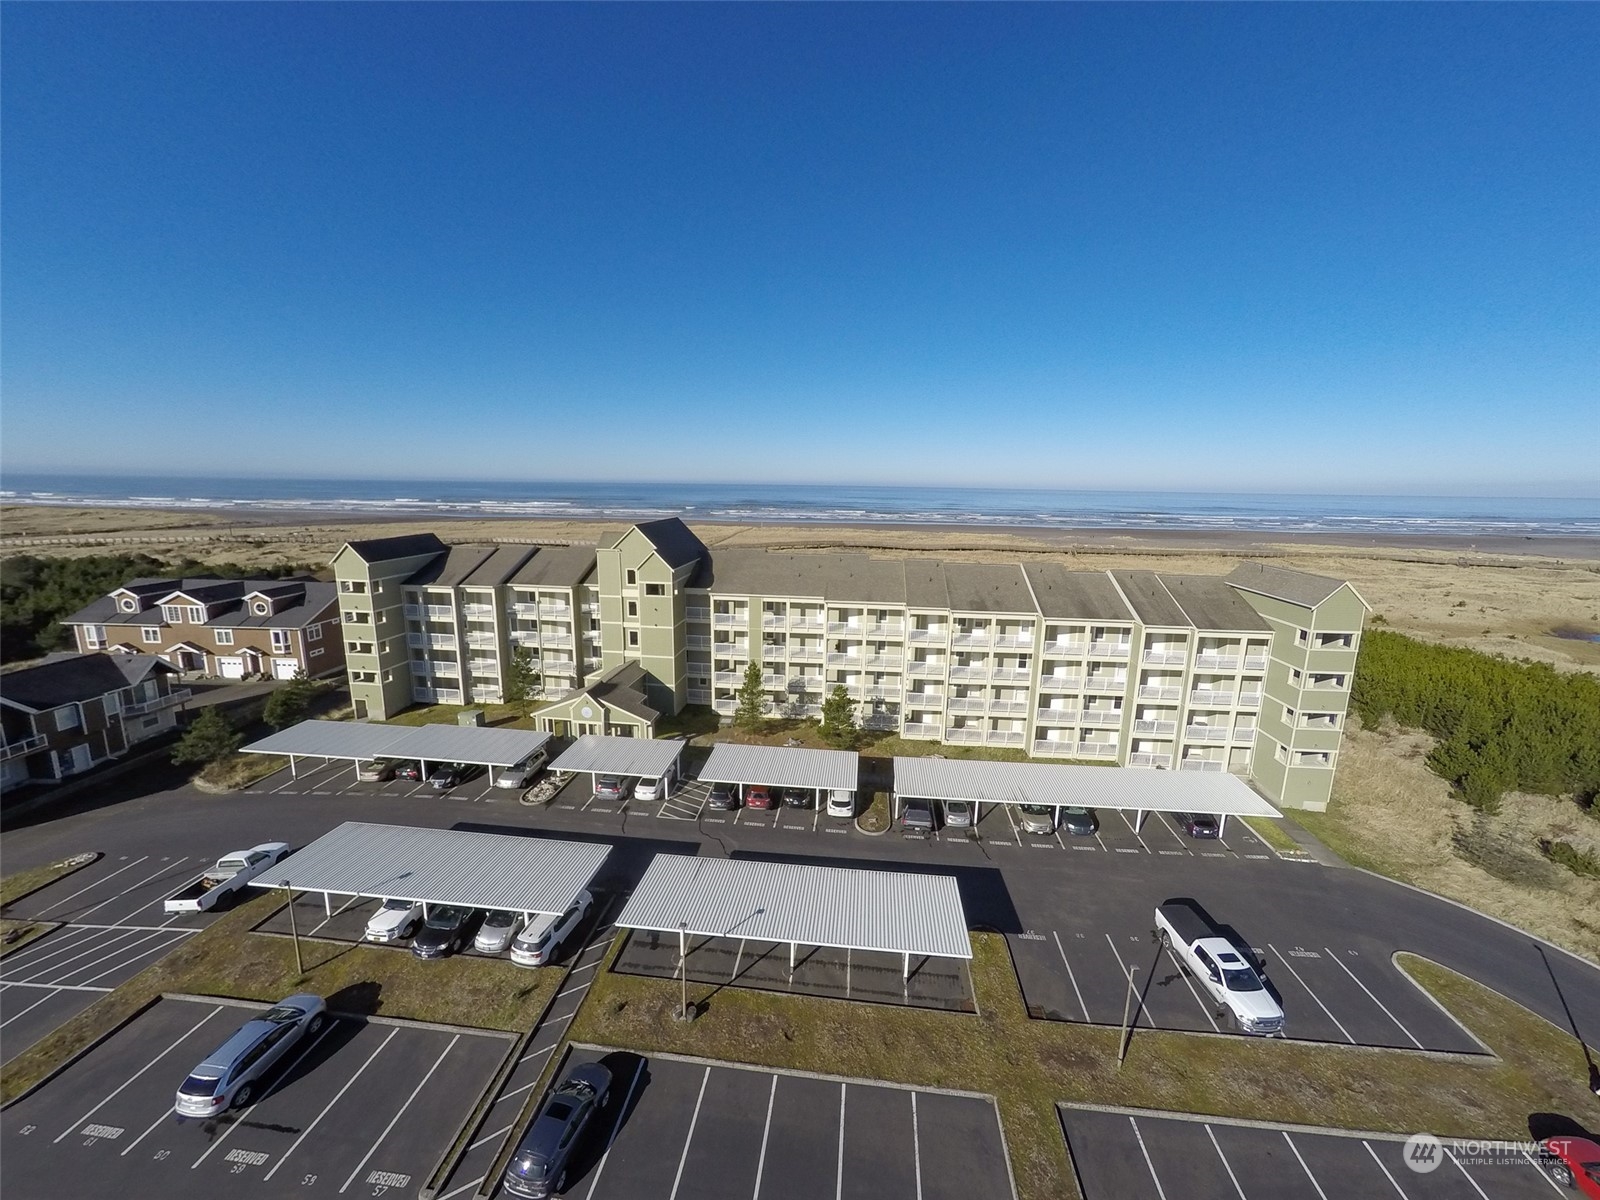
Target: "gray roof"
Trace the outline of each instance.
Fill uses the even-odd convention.
[[[1058,563],[1027,563],[1024,568],[1042,615],[1048,619],[1118,622],[1132,622],[1133,614],[1105,572],[1070,571]]]
[[[708,551],[697,536],[679,518],[671,517],[642,523],[633,526],[649,540],[659,556],[671,567],[675,569],[705,557]]]
[[[495,547],[492,553],[470,574],[462,582],[466,587],[492,587],[508,583],[527,561],[537,553],[538,547],[525,544],[508,544]]]
[[[432,560],[410,576],[404,581],[408,585],[451,587],[462,583],[488,560],[494,552],[493,547],[481,545],[452,545],[447,553]]]
[[[951,610],[965,612],[1030,613],[1038,611],[1019,564],[943,563],[942,564]]]
[[[1110,574],[1144,625],[1163,627],[1190,625],[1188,617],[1162,584],[1157,574],[1152,571],[1112,571]]]
[[[130,680],[116,660],[129,656],[94,654],[63,654],[36,665],[0,673],[0,698],[16,706],[36,712],[66,704],[94,699],[129,687]]]
[[[232,601],[232,607],[213,616],[205,625],[209,628],[301,628],[327,618],[322,615],[337,602],[337,584],[314,580],[255,580],[219,581],[212,579],[175,579],[162,581],[163,587],[142,592],[146,597],[158,591],[162,596],[181,591],[200,599]],[[136,613],[119,612],[114,597],[119,588],[95,600],[76,613],[61,619],[61,624],[167,626],[159,606]],[[252,614],[244,599],[257,591],[279,600],[296,592],[302,593],[303,599],[266,616]],[[134,581],[140,585],[150,581]]]
[[[509,581],[512,585],[559,587],[574,587],[581,583],[593,573],[596,565],[596,548],[590,544],[569,546],[542,546],[514,573]]]
[[[951,607],[949,590],[943,565],[935,560],[909,559],[904,562],[905,600],[908,607],[947,610]]]
[[[686,926],[688,934],[872,951],[969,959],[973,956],[957,882],[953,876],[839,868],[745,859],[715,859],[661,853],[653,859],[615,923],[618,927],[673,933]]]
[[[1254,562],[1245,562],[1238,565],[1226,578],[1228,582],[1244,589],[1292,603],[1314,608],[1345,586],[1345,582],[1300,571]]]
[[[446,545],[433,533],[421,533],[347,542],[347,546],[368,564],[388,560],[415,557],[427,554],[444,553]]]
[[[1054,805],[1155,812],[1200,812],[1222,815],[1276,817],[1283,815],[1238,778],[1228,773],[1166,771],[1151,769],[906,757],[894,758],[894,784],[896,796],[944,800],[955,799],[999,803]]]
[[[374,723],[308,720],[242,748],[242,752],[360,760],[378,757],[419,759],[431,762],[459,762],[490,766],[511,766],[539,749],[552,735],[543,731],[437,724],[406,726]]]
[[[707,782],[811,788],[856,790],[858,786],[859,754],[849,751],[720,743],[714,746],[707,761],[697,774],[699,780]]]
[[[680,740],[660,740],[593,735],[586,735],[579,738],[550,765],[553,770],[573,772],[588,772],[643,777],[659,777],[668,770],[681,754],[685,743]]]
[[[277,887],[287,880],[293,889],[555,915],[565,912],[606,860],[610,847],[583,842],[353,822],[345,822],[250,883],[261,888]]]
[[[1167,592],[1178,604],[1197,630],[1261,632],[1271,630],[1271,625],[1221,577],[1197,575],[1175,575],[1160,573],[1160,579]]]

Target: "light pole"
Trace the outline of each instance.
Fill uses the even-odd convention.
[[[304,976],[304,971],[300,947],[298,942],[297,923],[294,911],[294,896],[289,880],[284,880],[281,885],[285,890],[288,897],[288,907],[291,929],[291,933],[298,976]]]
[[[680,964],[681,996],[680,1019],[686,1022],[689,1018],[687,998],[686,963],[686,923],[680,921]]]

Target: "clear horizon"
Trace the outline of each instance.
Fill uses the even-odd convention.
[[[9,473],[150,474],[513,482],[530,474],[665,483],[705,475],[742,485],[1006,488],[1294,495],[1593,498],[1600,391],[1600,137],[1600,10],[1593,6],[923,6],[372,6],[9,6],[3,52],[5,381],[0,468]]]

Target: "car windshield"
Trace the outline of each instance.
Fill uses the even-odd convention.
[[[464,915],[460,910],[446,907],[434,910],[426,919],[425,924],[432,929],[449,928],[458,923]]]
[[[202,1097],[212,1097],[220,1080],[216,1078],[197,1075],[192,1075],[186,1079],[179,1089],[180,1093],[184,1095]]]
[[[274,1024],[293,1023],[303,1018],[305,1014],[303,1010],[290,1006],[281,1005],[273,1008],[264,1014],[260,1019]]]
[[[489,928],[509,928],[515,920],[513,913],[500,911],[491,913],[486,919],[485,926]]]
[[[1062,809],[1065,815],[1072,817],[1082,818],[1087,816],[1087,810],[1081,807],[1069,806]]]
[[[1251,992],[1263,990],[1263,985],[1254,970],[1242,963],[1234,965],[1223,963],[1221,967],[1225,985],[1228,990],[1238,992]]]
[[[1024,813],[1037,816],[1046,816],[1050,815],[1050,810],[1044,806],[1034,805],[1022,805],[1021,808]]]
[[[384,901],[382,907],[382,911],[399,911],[408,910],[412,907],[412,903],[408,900],[391,898]]]

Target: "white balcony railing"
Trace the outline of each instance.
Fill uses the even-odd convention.
[[[1119,711],[1103,711],[1092,709],[1085,709],[1080,714],[1078,723],[1085,726],[1104,727],[1120,727],[1123,720],[1123,713]]]
[[[861,692],[862,698],[868,700],[878,700],[898,702],[902,697],[902,689],[896,686],[878,685],[866,685]]]
[[[485,619],[492,618],[494,614],[494,609],[492,605],[479,603],[467,603],[462,606],[462,612],[468,619]]]
[[[788,659],[793,662],[802,662],[819,663],[824,661],[824,653],[819,649],[809,648],[791,647],[788,652]]]
[[[942,644],[946,642],[948,630],[944,627],[936,628],[913,628],[909,631],[908,638],[911,642],[920,643],[938,643]]]
[[[762,683],[764,687],[783,689],[787,687],[789,682],[788,677],[784,674],[779,673],[777,674],[762,674]]]
[[[1240,691],[1238,698],[1238,705],[1242,708],[1246,708],[1259,707],[1262,699],[1262,693],[1258,691]]]
[[[953,680],[987,680],[990,676],[990,668],[986,665],[956,665],[949,668],[948,677]]]
[[[1070,641],[1056,640],[1043,643],[1039,650],[1045,655],[1080,657],[1087,653],[1088,643],[1081,641]]]
[[[491,633],[470,632],[466,636],[466,643],[469,647],[478,648],[495,648],[498,644],[498,640],[495,634]]]
[[[686,689],[686,699],[688,703],[706,705],[711,704],[712,694],[709,690],[701,689]]]
[[[786,614],[766,612],[762,614],[761,625],[762,629],[785,629],[787,625]]]
[[[1246,656],[1243,662],[1243,669],[1247,671],[1266,671],[1269,659],[1265,656]]]
[[[13,741],[9,741],[0,746],[0,761],[7,761],[13,758],[29,754],[45,746],[48,740],[44,734],[34,734]]]
[[[868,669],[897,671],[902,669],[904,661],[901,655],[885,655],[870,655],[866,660],[866,665]]]
[[[913,661],[906,667],[906,673],[913,677],[944,677],[946,673],[946,663],[935,661]]]
[[[713,683],[717,686],[736,686],[743,683],[743,672],[714,672],[713,677]]]
[[[1256,732],[1255,727],[1237,727],[1232,731],[1230,740],[1237,744],[1253,744]]]
[[[1142,700],[1165,701],[1178,701],[1183,693],[1181,687],[1149,686],[1143,685],[1137,688],[1137,697]]]
[[[540,636],[537,630],[513,630],[509,635],[512,642],[521,646],[536,646],[540,644]]]
[[[1090,676],[1084,680],[1084,689],[1088,691],[1111,692],[1121,693],[1125,692],[1127,685],[1125,680],[1110,678],[1102,678]]]
[[[986,701],[980,697],[959,697],[948,700],[948,711],[955,713],[983,713],[986,709]]]
[[[1237,670],[1240,664],[1240,656],[1206,653],[1201,653],[1196,656],[1195,665],[1196,670],[1229,671]]]
[[[491,659],[474,659],[469,661],[469,669],[472,674],[483,676],[498,676],[499,669],[497,660]]]
[[[569,633],[547,633],[542,637],[543,645],[550,647],[572,648],[574,644],[573,636]]]
[[[705,607],[691,606],[687,606],[685,610],[686,619],[692,621],[709,621],[711,617],[711,610]]]
[[[1026,744],[1026,734],[1022,731],[1010,731],[990,730],[985,733],[985,744],[1007,746],[1021,746]]]
[[[1008,682],[1030,682],[1033,676],[1031,669],[1016,667],[994,667],[990,673],[990,678],[997,681]]]
[[[511,611],[516,615],[522,617],[537,617],[539,613],[539,604],[531,602],[516,602],[511,605]],[[409,609],[407,615],[410,615]]]
[[[941,726],[935,723],[921,722],[907,722],[903,728],[904,737],[913,738],[925,737],[932,738],[938,738],[941,734]]]
[[[1114,743],[1081,741],[1076,745],[1076,756],[1088,758],[1116,758],[1118,746]]]
[[[686,638],[686,647],[689,649],[710,649],[712,646],[712,640],[709,636],[699,635],[688,635]]]
[[[984,731],[978,728],[963,727],[946,729],[943,740],[950,743],[972,744],[981,743],[984,738]]]
[[[599,615],[600,607],[597,602],[590,601],[580,604],[579,608],[580,614],[592,616]]]
[[[1187,657],[1186,652],[1181,650],[1151,649],[1144,652],[1141,657],[1141,662],[1146,665],[1181,665],[1185,662]]]
[[[869,624],[866,628],[866,634],[870,637],[882,637],[898,639],[903,638],[905,634],[905,626],[898,622]]]
[[[415,620],[420,620],[423,614],[421,606],[416,604],[407,604],[403,606],[403,614],[405,618]]]
[[[992,700],[989,705],[989,711],[994,714],[1007,715],[1025,715],[1029,710],[1029,705],[1026,701],[1004,700]]]
[[[1190,725],[1185,727],[1184,734],[1185,740],[1205,742],[1224,742],[1229,740],[1229,729],[1224,726]]]
[[[458,678],[460,674],[460,668],[458,663],[451,661],[436,661],[431,664],[433,674],[442,677]]]
[[[864,635],[860,624],[852,624],[848,622],[839,622],[829,621],[826,626],[826,631],[831,635],[845,635],[858,638]]]
[[[1235,694],[1230,691],[1200,689],[1190,692],[1190,703],[1202,707],[1220,708],[1231,707],[1235,699]]]
[[[431,604],[426,606],[426,617],[430,620],[453,621],[454,613],[452,607],[448,606]]]
[[[1170,768],[1172,761],[1172,755],[1147,752],[1133,752],[1128,757],[1128,765],[1134,767]]]
[[[1177,727],[1176,721],[1151,720],[1135,720],[1133,724],[1133,731],[1140,734],[1169,735],[1175,734]]]
[[[786,643],[762,642],[759,647],[762,660],[768,662],[783,662],[788,656],[788,647]]]
[[[1074,710],[1044,708],[1036,711],[1035,719],[1038,724],[1054,726],[1065,726],[1077,724],[1079,713]]]
[[[1033,742],[1032,755],[1037,756],[1071,756],[1074,752],[1074,744],[1069,741],[1038,739]]]
[[[824,628],[824,622],[816,618],[790,616],[789,629],[793,631],[812,632],[821,632]]]
[[[1222,772],[1225,768],[1225,763],[1220,760],[1189,757],[1180,761],[1179,769],[1185,771],[1197,771]]]
[[[955,632],[951,637],[950,644],[954,647],[962,648],[969,647],[989,647],[992,643],[992,634],[987,630],[963,630]]]
[[[863,658],[858,655],[852,655],[840,652],[827,652],[826,657],[826,663],[831,666],[851,666],[859,668],[863,663]]]
[[[135,716],[157,711],[183,702],[192,696],[192,688],[179,688],[149,700],[123,705],[121,710],[124,715]]]
[[[429,672],[429,663],[425,660],[411,660],[409,665],[411,672],[415,675],[421,675],[426,676]]]
[[[457,639],[454,635],[440,634],[428,634],[426,644],[429,648],[452,650],[457,648]]]
[[[736,709],[736,701],[730,698],[717,699],[712,702],[712,706],[716,712],[722,715],[729,716],[733,715]]]
[[[1097,641],[1091,643],[1089,650],[1090,656],[1105,658],[1127,658],[1131,652],[1130,642],[1119,642]]]
[[[713,653],[719,656],[731,658],[749,658],[748,643],[744,642],[714,642],[712,646]]]
[[[1045,691],[1068,692],[1078,692],[1083,690],[1084,677],[1080,676],[1052,675],[1043,675],[1040,679],[1040,690]]]
[[[563,603],[553,603],[541,602],[538,607],[539,615],[566,618],[571,617],[571,605]]]
[[[997,634],[994,638],[993,644],[998,648],[1007,649],[1031,649],[1035,643],[1031,634]]]

